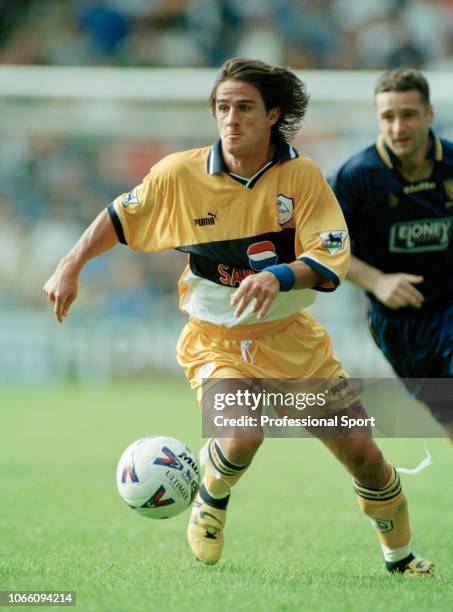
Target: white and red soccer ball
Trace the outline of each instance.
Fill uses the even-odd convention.
[[[125,450],[120,459],[117,468],[117,486],[122,499],[139,514],[147,518],[158,519],[171,518],[182,512],[190,506],[198,490],[200,483],[200,470],[197,462],[191,450],[182,442],[172,437],[162,436],[150,436],[135,441]]]

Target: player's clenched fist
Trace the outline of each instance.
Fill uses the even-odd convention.
[[[67,314],[71,305],[77,297],[78,289],[78,273],[74,272],[69,266],[61,262],[53,274],[45,284],[43,290],[52,304],[54,304],[54,315],[61,324],[64,318]]]
[[[241,283],[239,287],[231,297],[231,304],[235,308],[235,316],[239,317],[251,301],[255,298],[255,302],[252,312],[257,315],[257,319],[262,319],[265,315],[271,303],[279,292],[280,286],[279,281],[273,273],[264,271],[247,277]]]

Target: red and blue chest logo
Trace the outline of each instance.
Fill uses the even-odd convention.
[[[276,252],[276,246],[270,241],[263,241],[249,245],[247,250],[247,254],[249,262],[250,268],[256,271],[261,271],[267,267],[276,264],[278,260],[278,256]]]

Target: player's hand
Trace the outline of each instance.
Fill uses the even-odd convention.
[[[235,309],[235,316],[239,317],[251,301],[255,298],[255,302],[252,312],[257,315],[257,319],[263,319],[270,305],[280,290],[280,284],[274,273],[264,271],[247,277],[241,283],[239,287],[231,297],[231,304]]]
[[[68,264],[61,262],[53,274],[45,284],[43,290],[52,304],[54,304],[54,313],[57,320],[62,323],[64,318],[68,313],[69,309],[77,296],[78,290],[78,271],[76,271]]]
[[[421,307],[424,301],[424,296],[414,285],[420,284],[424,280],[422,276],[402,273],[397,273],[393,274],[383,274],[378,277],[373,292],[374,294],[383,304],[392,309],[396,309],[409,306],[418,309]]]

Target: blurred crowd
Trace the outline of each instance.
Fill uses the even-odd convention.
[[[25,64],[152,66],[218,66],[227,58],[233,56],[259,57],[267,61],[308,69],[384,69],[404,64],[427,69],[450,69],[453,65],[453,0],[126,0],[0,0],[0,63]]]
[[[18,134],[15,139],[1,139],[0,147],[0,312],[12,312],[19,307],[32,308],[47,308],[41,287],[62,256],[75,242],[92,219],[117,196],[132,188],[147,173],[150,166],[167,152],[162,143],[127,142],[111,139],[38,136],[25,138]],[[185,265],[185,256],[175,252],[143,257],[123,247],[89,263],[83,273],[82,293],[77,310],[80,314],[138,317],[150,317],[161,305],[162,299],[174,294],[176,280]]]

